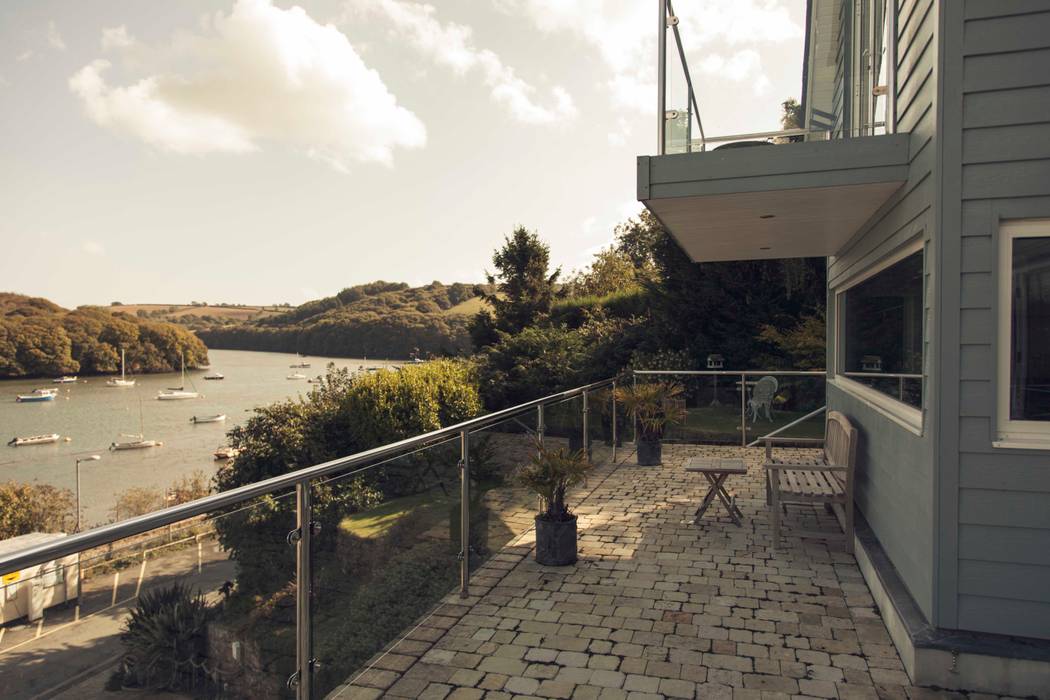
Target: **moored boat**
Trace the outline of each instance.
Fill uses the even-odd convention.
[[[52,379],[53,383],[60,384],[69,383],[73,383],[77,382],[77,376],[63,376],[58,378]]]
[[[185,371],[184,354],[180,361],[181,381],[180,386],[176,388],[172,388],[158,393],[157,400],[183,400],[200,398],[200,394],[195,391],[188,391],[184,389],[185,379]]]
[[[106,381],[106,386],[113,387],[134,387],[136,379],[126,379],[125,352],[123,348],[121,350],[121,378],[112,378]]]
[[[58,433],[24,437],[16,437],[7,443],[10,446],[24,446],[57,443],[61,437]]]
[[[214,372],[206,375],[202,378],[205,380],[222,380],[225,378],[224,375],[218,372]]]
[[[311,364],[307,362],[302,362],[298,363],[289,365],[289,367],[294,369],[299,368],[310,368]]]
[[[36,402],[53,401],[58,393],[58,389],[44,388],[39,388],[28,394],[24,394],[16,395],[16,402]]]
[[[227,418],[226,414],[216,414],[218,415],[204,416],[193,416],[190,420],[190,422],[195,424],[224,422]]]
[[[160,447],[165,444],[158,440],[143,440],[143,436],[120,436],[123,438],[132,438],[132,440],[127,440],[119,442],[115,441],[109,444],[109,450],[128,449],[144,449],[148,447]]]
[[[299,373],[292,373],[288,375],[287,374],[286,379],[291,380],[302,380],[307,378],[306,375]]]
[[[234,447],[222,446],[217,449],[214,453],[215,460],[230,460],[235,458],[240,452],[240,450]]]

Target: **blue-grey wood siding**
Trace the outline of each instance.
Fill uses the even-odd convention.
[[[945,571],[947,594],[955,593],[955,626],[967,630],[1050,638],[1050,452],[993,448],[996,432],[997,292],[998,230],[1001,219],[1050,217],[1050,2],[1026,0],[967,0],[961,7],[961,41],[949,43],[953,53],[945,55],[946,80],[961,80],[961,88],[945,110],[962,110],[957,128],[945,130],[943,137],[959,154],[945,159],[945,168],[957,168],[957,193],[945,188],[945,222],[958,222],[958,226],[942,230],[944,244],[959,247],[957,278],[959,305],[958,346],[944,352],[958,351],[958,405],[951,418],[958,420],[957,532],[942,532],[947,547],[957,551],[957,571]]]
[[[896,102],[897,132],[910,134],[910,161],[908,181],[856,236],[829,262],[829,339],[835,338],[835,290],[905,246],[921,239],[926,249],[927,280],[924,367],[928,367],[933,350],[928,346],[932,334],[932,258],[935,244],[934,189],[936,108],[937,8],[932,0],[899,0],[898,9]],[[934,496],[933,441],[929,427],[934,407],[930,399],[934,388],[928,373],[924,368],[924,400],[925,428],[918,436],[834,382],[828,384],[828,406],[848,415],[861,433],[858,454],[856,502],[924,615],[933,620],[935,579],[934,558],[934,515],[931,508]],[[829,342],[828,368],[834,367],[835,344]]]

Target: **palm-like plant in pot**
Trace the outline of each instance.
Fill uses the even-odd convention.
[[[577,516],[570,511],[566,503],[566,490],[583,482],[593,466],[583,451],[571,451],[564,448],[548,449],[541,445],[525,465],[519,468],[515,476],[517,483],[534,492],[541,498],[543,510],[535,517],[536,547],[536,561],[542,565],[559,566],[571,564],[577,560]]]
[[[641,466],[649,466],[660,465],[662,458],[661,441],[668,427],[682,422],[687,414],[682,402],[683,388],[680,384],[673,382],[653,382],[617,388],[617,399],[637,426],[637,463]]]

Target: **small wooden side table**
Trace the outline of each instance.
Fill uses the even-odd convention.
[[[688,460],[685,467],[686,471],[703,474],[710,485],[709,490],[695,512],[694,524],[698,522],[716,497],[720,500],[723,506],[735,524],[740,527],[743,514],[735,504],[735,499],[725,490],[725,483],[729,476],[747,474],[747,469],[743,459],[735,458],[717,458],[695,457]]]

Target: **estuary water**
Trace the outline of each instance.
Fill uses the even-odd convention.
[[[135,387],[119,388],[106,386],[106,377],[84,377],[75,384],[52,384],[50,379],[0,381],[0,437],[4,444],[13,437],[57,433],[71,441],[45,445],[12,447],[0,446],[0,482],[12,481],[45,483],[75,491],[75,459],[98,454],[101,460],[81,462],[81,498],[85,528],[108,522],[119,493],[134,486],[165,490],[180,478],[201,469],[210,480],[220,463],[215,461],[212,453],[225,442],[225,432],[246,420],[253,408],[310,393],[311,385],[305,380],[288,380],[287,375],[298,372],[312,378],[324,373],[328,363],[348,368],[395,366],[399,363],[367,359],[303,357],[290,354],[225,350],[209,350],[210,370],[187,370],[186,389],[201,392],[202,398],[173,401],[157,401],[158,391],[179,386],[179,373],[137,375]],[[110,451],[107,447],[123,435],[142,433],[145,439],[163,441],[163,446],[138,450]],[[60,390],[54,402],[16,403],[15,396],[46,387]],[[191,417],[226,413],[224,423],[192,424]],[[203,376],[214,371],[225,375],[224,381],[204,381]],[[293,369],[288,365],[309,361],[311,368]]]

